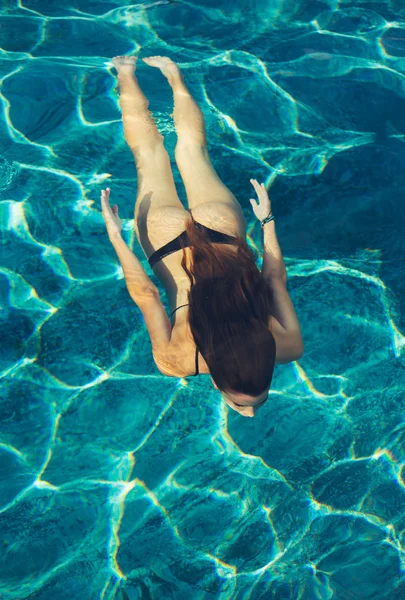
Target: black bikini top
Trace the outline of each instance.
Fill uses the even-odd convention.
[[[199,374],[198,365],[198,350],[196,346],[196,355],[195,359],[196,371],[194,375],[195,376]],[[175,312],[179,309],[185,306],[188,306],[188,303],[186,304],[181,305],[178,307],[171,313],[171,318]]]

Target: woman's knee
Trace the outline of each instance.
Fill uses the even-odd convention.
[[[209,162],[210,161],[205,136],[190,136],[185,139],[184,138],[178,140],[175,147],[175,158],[177,163],[182,162],[199,160],[203,159]]]
[[[133,154],[133,155],[137,165],[139,161],[144,164],[152,162],[164,158],[170,162],[169,157],[164,145],[164,138],[160,133],[149,137],[147,140],[130,140],[126,139],[127,142]]]

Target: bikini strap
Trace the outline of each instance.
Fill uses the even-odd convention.
[[[199,374],[198,365],[198,350],[196,346],[196,356],[195,361],[196,365],[195,363],[196,371],[194,375],[195,375],[195,376]]]
[[[188,302],[187,304],[181,305],[173,310],[171,314],[172,317],[174,313],[179,309],[183,307],[188,305]]]
[[[195,363],[196,371],[194,375],[198,375],[199,374],[198,363],[198,350],[196,346],[196,352]],[[185,307],[183,306],[188,306],[188,302],[187,304],[182,305],[178,307],[172,312],[171,317],[173,316],[174,312],[175,312],[180,308]]]

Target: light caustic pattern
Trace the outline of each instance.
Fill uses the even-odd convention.
[[[73,1],[71,5],[41,0],[5,0],[0,19],[1,156],[18,166],[18,178],[0,193],[1,257],[1,390],[0,597],[6,599],[206,599],[405,599],[403,572],[405,518],[404,461],[404,324],[401,297],[404,291],[403,238],[405,11],[395,0],[377,3],[272,1],[203,3],[162,0],[120,6],[118,2]],[[289,276],[289,289],[302,326],[306,352],[298,363],[277,366],[269,400],[252,420],[229,412],[205,376],[188,380],[164,377],[155,369],[144,321],[126,291],[121,271],[105,233],[98,202],[101,187],[109,185],[124,217],[124,234],[149,274],[154,277],[134,237],[132,215],[136,181],[135,169],[123,136],[110,57],[139,51],[143,55],[166,54],[178,61],[205,114],[212,157],[220,175],[239,198],[249,223],[248,242],[261,251],[260,229],[250,215],[250,176],[272,183],[271,196]],[[175,142],[170,91],[161,74],[141,64],[138,73],[171,156]]]

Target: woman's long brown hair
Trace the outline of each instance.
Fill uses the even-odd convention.
[[[271,312],[272,290],[256,266],[256,256],[242,237],[237,236],[234,242],[238,252],[228,245],[212,246],[204,230],[192,218],[187,222],[186,229],[191,244],[192,262],[187,266],[187,256],[183,249],[182,266],[190,279],[191,287],[188,294],[189,309],[188,318],[190,326],[197,348],[206,361],[212,378],[220,391],[229,393],[238,392],[254,396],[260,395],[270,386],[274,368],[276,351],[275,340],[269,328]]]

